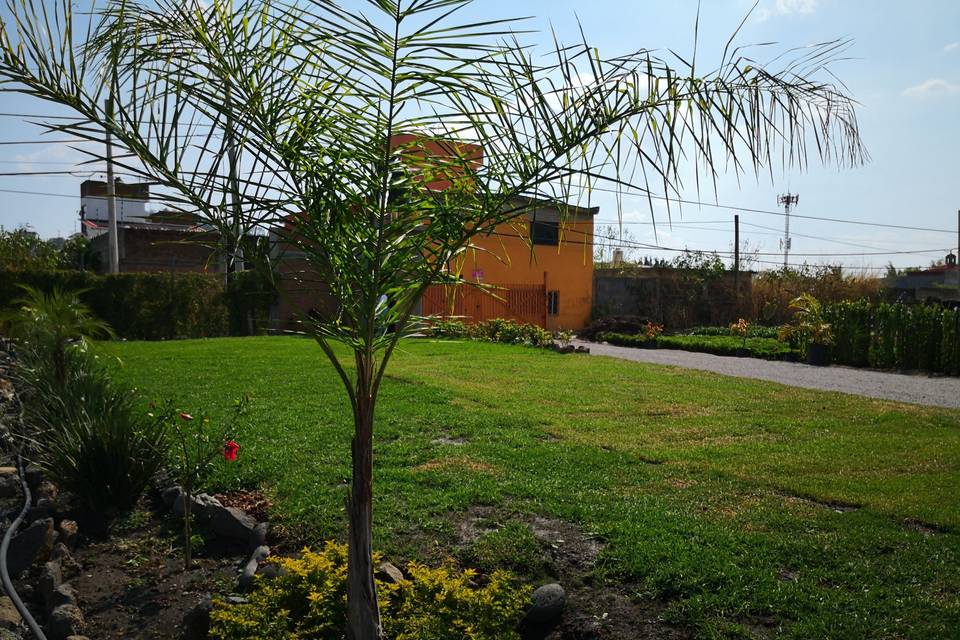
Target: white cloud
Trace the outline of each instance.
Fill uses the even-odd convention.
[[[761,22],[765,21],[775,16],[804,15],[811,14],[818,8],[819,0],[776,0],[773,6],[760,8],[757,13],[757,19]]]
[[[951,53],[956,51],[960,51],[960,42],[953,42],[944,46],[942,50],[943,53]]]
[[[960,84],[954,84],[939,78],[932,78],[923,82],[918,85],[907,88],[901,93],[905,96],[913,98],[924,98],[939,95],[960,93]]]

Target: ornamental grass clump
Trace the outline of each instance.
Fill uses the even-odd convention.
[[[394,583],[377,581],[378,602],[382,615],[384,637],[393,640],[515,640],[519,638],[516,628],[529,602],[530,587],[519,585],[508,572],[495,571],[481,579],[475,571],[458,569],[451,560],[435,568],[413,563],[407,567],[407,578]],[[304,550],[299,558],[280,557],[270,560],[280,568],[278,577],[270,579],[258,578],[245,604],[232,604],[216,599],[211,613],[210,638],[218,640],[341,640],[347,625],[346,603],[348,547],[337,542],[328,542],[318,551]],[[380,562],[379,554],[374,554],[374,562]]]
[[[167,420],[144,411],[135,390],[112,381],[93,353],[79,348],[70,348],[65,353],[61,381],[59,365],[45,360],[21,363],[20,378],[26,382],[27,423],[32,429],[32,444],[35,460],[47,477],[62,489],[75,495],[84,507],[106,516],[129,509],[134,505],[162,463],[167,447]]]

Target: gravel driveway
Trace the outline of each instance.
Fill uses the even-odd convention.
[[[817,367],[804,364],[746,358],[716,356],[709,354],[663,349],[637,349],[575,340],[576,345],[587,346],[593,355],[707,371],[725,375],[765,380],[798,387],[841,392],[903,402],[960,409],[960,378],[899,374],[837,366]]]

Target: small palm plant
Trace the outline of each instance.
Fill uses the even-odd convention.
[[[62,387],[67,377],[67,350],[72,343],[85,348],[90,338],[111,337],[115,334],[107,323],[95,317],[89,307],[79,300],[83,291],[66,291],[56,287],[48,293],[27,285],[19,285],[26,295],[14,301],[16,311],[6,316],[13,335],[21,340],[27,352],[50,363],[52,367],[55,382]]]
[[[834,340],[834,332],[831,324],[826,321],[823,307],[820,301],[809,293],[803,293],[791,301],[789,308],[795,312],[793,318],[787,329],[786,333],[797,341],[804,351],[810,364],[824,365],[829,363],[829,354],[828,349]]]

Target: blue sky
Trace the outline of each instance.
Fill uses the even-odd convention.
[[[777,208],[776,195],[787,190],[801,194],[796,214],[950,230],[952,234],[831,223],[795,218],[790,225],[794,233],[792,262],[839,263],[853,267],[879,267],[892,260],[897,266],[924,265],[956,246],[957,211],[960,205],[960,2],[955,0],[761,0],[738,39],[744,44],[774,41],[790,47],[843,37],[855,39],[850,60],[838,63],[833,69],[860,103],[860,128],[872,160],[867,165],[849,170],[813,165],[806,173],[776,167],[773,179],[723,177],[716,193],[697,193],[692,184],[683,196],[733,206],[768,210]],[[468,10],[477,18],[534,16],[529,25],[541,31],[527,38],[548,44],[551,25],[566,41],[578,37],[578,18],[589,40],[607,57],[643,48],[671,48],[685,55],[692,50],[696,0],[596,0],[586,3],[569,0],[533,1],[480,0]],[[76,230],[80,176],[28,177],[0,176],[0,189],[66,194],[76,198],[1,193],[0,222],[7,229],[26,224],[44,236],[66,235]],[[656,208],[657,244],[678,248],[731,250],[733,210],[686,207],[673,213],[674,227],[668,227],[665,209]],[[719,56],[724,44],[754,2],[746,0],[702,0],[699,50],[704,59]],[[62,145],[0,145],[0,173],[28,170],[63,170],[81,156]],[[741,212],[742,234],[747,243],[765,253],[777,253],[784,220],[778,216]],[[642,201],[625,199],[623,225],[638,242],[654,242],[648,207]],[[63,112],[19,95],[0,94],[0,113],[58,114]],[[0,116],[0,141],[35,140],[39,130],[16,117]],[[618,220],[613,198],[599,197],[601,225]],[[922,250],[930,253],[910,255],[846,256],[816,256],[822,254]],[[642,251],[643,255],[673,257],[669,252]],[[762,261],[776,262],[782,258],[763,256]]]

